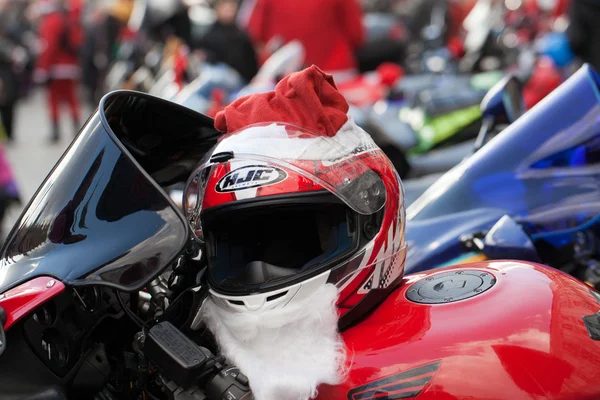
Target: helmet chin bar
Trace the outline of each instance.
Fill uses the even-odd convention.
[[[293,275],[297,273],[297,269],[279,267],[262,261],[255,261],[248,263],[244,271],[244,281],[248,284],[258,284],[266,282],[272,279],[280,278]]]
[[[274,309],[283,308],[290,304],[301,301],[309,296],[321,286],[326,284],[331,271],[327,271],[310,279],[285,288],[265,293],[237,296],[225,295],[217,292],[212,289],[209,290],[213,301],[220,307],[226,310],[241,312],[255,312]]]

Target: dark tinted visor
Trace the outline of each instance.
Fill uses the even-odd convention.
[[[308,275],[316,275],[349,254],[356,245],[357,237],[355,233],[356,215],[350,208],[339,200],[328,204],[295,204],[275,206],[243,207],[236,210],[233,205],[226,218],[217,215],[218,211],[207,211],[203,217],[203,223],[207,232],[206,243],[211,285],[214,289],[226,293],[253,292],[263,290],[272,290],[281,284],[290,284],[296,279],[303,279]],[[328,193],[328,198],[336,198]]]

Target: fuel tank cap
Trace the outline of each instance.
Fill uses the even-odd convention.
[[[424,278],[416,282],[409,287],[406,293],[406,297],[412,302],[424,304],[442,304],[470,298],[479,295],[493,286],[496,282],[495,276],[488,272],[473,270],[457,270],[455,271],[450,271]]]

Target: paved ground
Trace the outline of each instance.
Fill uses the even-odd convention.
[[[50,144],[49,140],[50,134],[50,123],[44,93],[36,92],[18,106],[16,118],[15,135],[15,141],[7,147],[7,154],[14,171],[24,204],[26,204],[63,153],[74,137],[74,133],[66,107],[63,111],[61,123],[62,135],[59,144]],[[6,235],[20,214],[22,209],[15,207],[10,210],[3,223],[3,231]],[[88,107],[84,107],[82,117],[85,120],[92,110]]]

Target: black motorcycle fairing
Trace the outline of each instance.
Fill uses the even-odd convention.
[[[100,105],[33,197],[10,233],[0,253],[0,293],[37,276],[53,276],[70,285],[107,285],[125,291],[137,290],[162,271],[181,253],[188,242],[190,229],[184,216],[160,187],[187,179],[200,159],[215,143],[220,134],[212,126],[211,119],[170,102],[134,92],[115,92],[105,96]]]

